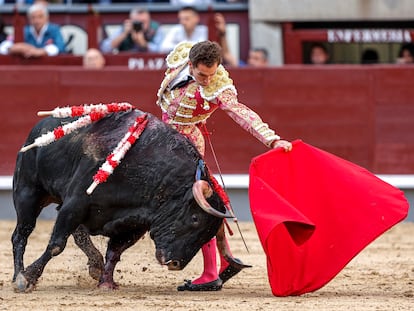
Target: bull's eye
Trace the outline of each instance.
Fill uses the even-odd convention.
[[[199,221],[198,216],[194,214],[192,216],[192,221],[194,225],[198,225]]]

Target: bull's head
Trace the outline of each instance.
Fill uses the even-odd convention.
[[[196,180],[186,194],[183,199],[181,207],[175,207],[174,216],[151,228],[151,236],[154,240],[157,248],[156,257],[161,264],[167,265],[169,270],[182,270],[194,256],[201,247],[205,243],[215,236],[224,218],[228,218],[232,217],[227,210],[223,201],[218,194],[210,185],[209,180],[202,180],[198,170]],[[203,178],[208,179],[208,175],[202,172]]]

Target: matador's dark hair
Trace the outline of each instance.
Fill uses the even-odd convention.
[[[209,41],[203,41],[195,44],[191,49],[189,53],[189,60],[195,68],[199,63],[206,65],[207,67],[211,67],[216,64],[219,65],[222,61],[222,51],[220,45],[215,42]]]

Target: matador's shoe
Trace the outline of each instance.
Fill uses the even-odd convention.
[[[189,280],[185,280],[184,284],[177,287],[177,290],[180,291],[218,291],[222,289],[222,284],[223,284],[222,280],[219,278],[215,280],[210,282],[199,284],[194,284]]]

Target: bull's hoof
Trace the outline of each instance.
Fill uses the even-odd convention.
[[[103,270],[102,268],[96,265],[89,265],[89,275],[95,280],[99,281],[102,274]]]
[[[28,293],[33,291],[35,286],[34,285],[34,284],[29,283],[25,277],[22,273],[19,273],[16,277],[14,284],[14,290],[15,292],[24,293]]]
[[[99,281],[101,277],[104,270],[104,263],[103,258],[100,254],[96,256],[93,256],[93,258],[89,258],[88,263],[87,262],[89,269],[89,275],[94,279],[98,281]]]
[[[100,283],[98,286],[99,289],[108,290],[115,290],[119,289],[119,285],[114,282],[103,282],[104,283]]]

